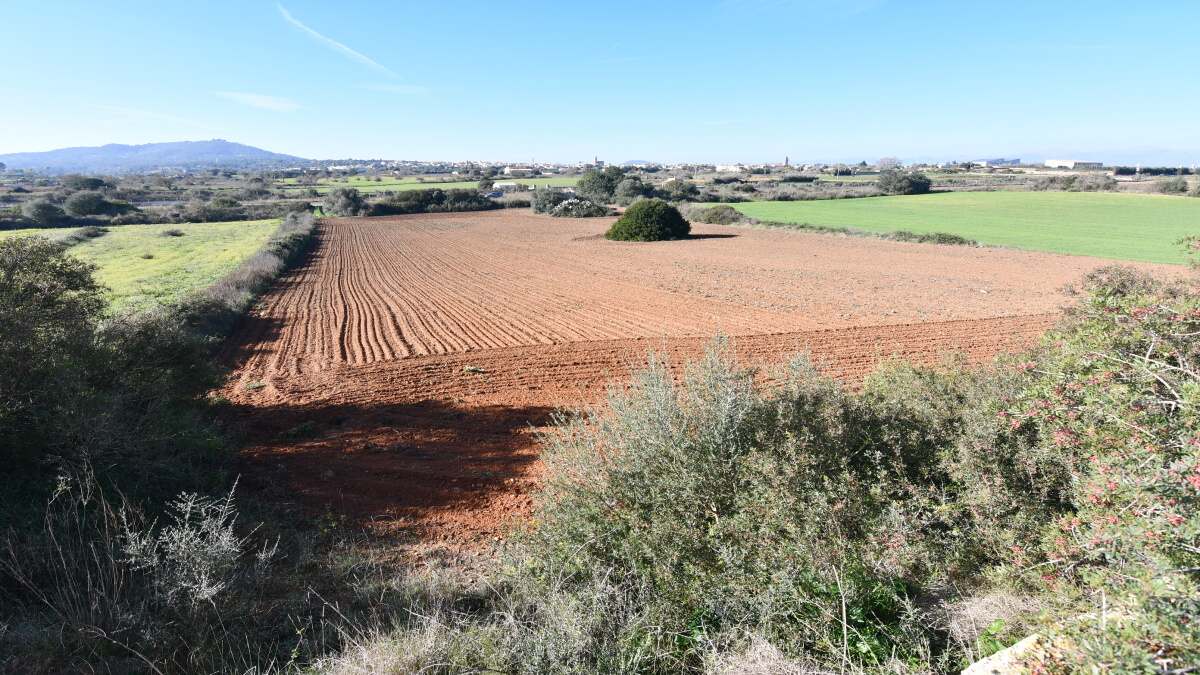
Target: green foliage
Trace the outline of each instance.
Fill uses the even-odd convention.
[[[418,190],[401,192],[369,205],[364,212],[368,215],[375,216],[421,213],[430,213],[476,211],[494,209],[499,206],[496,202],[480,194],[477,190],[459,189],[445,190],[434,188],[425,190]]]
[[[689,181],[680,179],[667,181],[660,185],[657,191],[658,195],[664,199],[672,201],[687,201],[695,199],[700,193],[697,187]]]
[[[103,215],[117,215],[131,208],[128,204],[111,201],[105,198],[103,194],[93,191],[80,191],[72,194],[64,201],[64,209],[70,216],[81,217]]]
[[[576,198],[574,194],[561,190],[553,188],[535,188],[532,200],[532,207],[535,213],[550,213],[560,204],[571,199]]]
[[[622,179],[615,187],[613,194],[614,201],[618,204],[623,205],[628,205],[640,198],[652,194],[652,189],[648,186],[637,176],[630,176]]]
[[[66,175],[61,180],[62,185],[67,189],[73,191],[97,191],[107,189],[113,186],[104,179],[97,177],[78,175]]]
[[[200,200],[193,200],[187,204],[182,214],[182,220],[189,222],[224,222],[242,220],[246,218],[246,211],[240,202],[231,197],[220,196],[207,202]]]
[[[571,198],[559,203],[550,211],[550,215],[557,217],[574,217],[578,218],[587,217],[600,217],[610,215],[610,209],[606,206],[584,199]]]
[[[637,202],[630,206],[606,233],[607,239],[626,241],[654,241],[678,239],[688,236],[691,227],[678,210],[665,202],[657,199],[645,199]]]
[[[924,194],[929,193],[933,183],[924,173],[893,168],[881,171],[877,183],[878,188],[885,194],[894,195],[909,195]]]
[[[64,246],[33,235],[0,241],[0,456],[12,472],[29,471],[49,455],[69,452],[68,442],[55,427],[60,419],[70,419],[80,402],[88,396],[87,370],[101,358],[102,349],[96,338],[99,317],[105,305],[101,290],[92,277],[93,267],[65,254]]]
[[[744,217],[739,211],[727,205],[716,205],[692,212],[692,217],[696,220],[705,223],[727,225],[735,224],[742,221]]]
[[[323,199],[321,208],[325,214],[337,216],[354,216],[362,214],[367,208],[365,200],[356,188],[336,188],[327,193]]]
[[[886,238],[898,241],[903,241],[921,243],[931,243],[949,245],[958,245],[977,246],[978,242],[967,238],[952,234],[939,232],[923,233],[918,234],[904,230],[901,230],[885,235]]]
[[[614,201],[617,187],[625,178],[625,171],[619,167],[609,166],[600,171],[594,170],[587,171],[580,177],[576,186],[577,193],[582,197],[605,205]]]
[[[61,225],[69,220],[62,208],[55,205],[44,199],[35,199],[22,204],[22,214],[27,219],[40,226],[49,227]]]
[[[900,576],[878,572],[870,563],[871,532],[884,516],[885,494],[878,491],[930,462],[921,442],[889,446],[884,440],[905,441],[904,426],[872,414],[802,360],[791,365],[779,389],[765,393],[754,386],[751,372],[737,368],[717,349],[688,371],[678,388],[664,365],[656,364],[638,376],[629,390],[610,393],[609,412],[564,419],[544,443],[548,476],[530,545],[540,573],[586,585],[602,580],[636,591],[644,623],[661,627],[658,633],[641,635],[651,653],[667,653],[685,663],[698,646],[728,631],[755,631],[786,651],[836,659],[845,652],[856,663],[877,664],[920,647],[896,628],[908,615],[906,583]]]

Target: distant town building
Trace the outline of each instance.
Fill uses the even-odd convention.
[[[737,173],[750,170],[745,165],[739,164],[730,164],[728,165],[716,165],[714,169],[718,172],[724,172]]]
[[[524,165],[510,165],[503,168],[503,175],[513,177],[526,177],[538,174],[538,169]]]
[[[1102,162],[1072,160],[1063,160],[1051,159],[1044,162],[1045,168],[1078,169],[1100,169],[1104,167]]]
[[[1018,158],[993,158],[991,159],[985,159],[975,160],[970,163],[984,167],[1012,167],[1019,166],[1022,161]]]

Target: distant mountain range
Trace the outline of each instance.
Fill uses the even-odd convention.
[[[250,146],[218,139],[203,141],[185,141],[134,145],[112,144],[95,147],[74,147],[41,152],[16,153],[0,155],[0,161],[10,169],[26,169],[54,173],[129,173],[173,169],[233,168],[266,168],[298,165],[309,161],[299,157],[271,152]]]

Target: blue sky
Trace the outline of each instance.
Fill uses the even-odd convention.
[[[682,161],[841,161],[896,156],[906,160],[1057,156],[1127,162],[1200,163],[1200,45],[1200,1],[1059,1],[767,0],[556,2],[521,1],[319,2],[296,0],[181,2],[57,2],[45,0],[0,5],[0,153],[85,145],[221,138],[313,158],[476,159],[574,161],[584,159]]]

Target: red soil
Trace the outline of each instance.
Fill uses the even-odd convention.
[[[745,363],[774,363],[806,350],[831,375],[854,382],[891,354],[929,363],[954,350],[976,363],[1029,344],[1052,323],[1066,299],[1060,289],[1105,261],[1002,250],[900,243],[861,238],[699,225],[690,241],[637,244],[610,242],[596,236],[611,222],[606,219],[553,219],[511,211],[331,221],[323,225],[313,259],[283,279],[232,339],[227,356],[239,369],[225,390],[252,445],[246,452],[248,479],[258,488],[297,497],[307,510],[332,509],[357,520],[462,544],[497,535],[514,516],[527,515],[538,469],[532,429],[546,424],[553,410],[597,401],[608,382],[621,380],[654,349],[676,364],[698,355],[714,333],[726,333]]]

